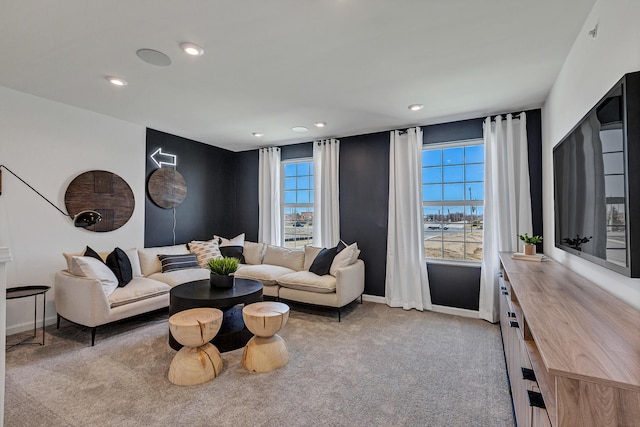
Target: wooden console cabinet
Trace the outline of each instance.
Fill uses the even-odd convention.
[[[511,253],[500,253],[501,265],[500,290],[500,324],[517,423],[519,427],[540,426],[640,426],[640,312],[609,294],[597,286],[554,261],[535,262],[511,259]]]

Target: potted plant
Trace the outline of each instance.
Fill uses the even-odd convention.
[[[210,271],[210,283],[212,287],[223,288],[232,288],[234,285],[234,274],[238,269],[240,262],[237,258],[225,257],[224,258],[210,259],[208,262],[208,267]]]
[[[524,246],[524,253],[527,255],[536,255],[536,244],[541,243],[543,239],[541,236],[530,236],[526,233],[523,235],[519,235],[519,239],[523,241],[525,245]]]
[[[582,245],[587,243],[594,237],[592,236],[586,237],[581,237],[577,234],[575,239],[565,238],[564,237],[563,242],[567,243],[570,247],[579,251],[582,251]]]

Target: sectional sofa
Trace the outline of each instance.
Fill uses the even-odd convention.
[[[209,278],[209,270],[201,266],[164,272],[158,255],[183,255],[191,253],[187,245],[170,246],[124,250],[131,265],[132,279],[124,286],[118,286],[118,279],[103,263],[82,253],[64,254],[67,261],[67,269],[56,272],[54,293],[58,328],[62,319],[91,328],[91,344],[95,345],[96,327],[169,306],[169,289],[182,283]],[[264,295],[280,299],[331,307],[338,309],[340,321],[340,308],[360,297],[364,290],[364,262],[352,253],[348,261],[345,253],[341,258],[342,262],[335,265],[330,274],[320,276],[307,270],[321,249],[308,247],[303,250],[295,250],[246,241],[243,253],[245,262],[236,273],[236,277],[260,280],[264,285]],[[99,253],[103,260],[107,258],[108,253]]]

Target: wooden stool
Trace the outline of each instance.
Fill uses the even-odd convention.
[[[218,332],[222,323],[223,315],[221,310],[213,308],[195,308],[176,313],[169,318],[169,326],[172,336],[183,346],[174,357],[169,368],[168,378],[171,383],[183,386],[201,384],[209,381],[216,377],[222,370],[223,364],[221,356],[217,348],[209,342]]]
[[[243,351],[242,366],[248,370],[256,372],[269,372],[288,364],[288,350],[284,341],[277,333],[287,322],[289,315],[289,307],[284,303],[267,301],[251,304],[244,307],[242,312],[245,325],[255,336],[249,340]]]

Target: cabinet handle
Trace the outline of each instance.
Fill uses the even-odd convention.
[[[546,407],[541,393],[529,390],[527,390],[528,395],[530,403],[530,406],[546,409]]]
[[[502,291],[501,294],[504,295],[508,295],[508,292],[506,291]]]
[[[508,311],[507,313],[507,317],[515,318],[516,316],[515,312],[512,312]]]
[[[524,380],[534,381],[538,381],[536,379],[535,372],[531,369],[521,367],[522,375]]]
[[[510,321],[509,323],[511,327],[518,328],[519,328],[519,325],[517,321]]]
[[[505,291],[508,289],[504,286],[501,286],[500,289]]]

